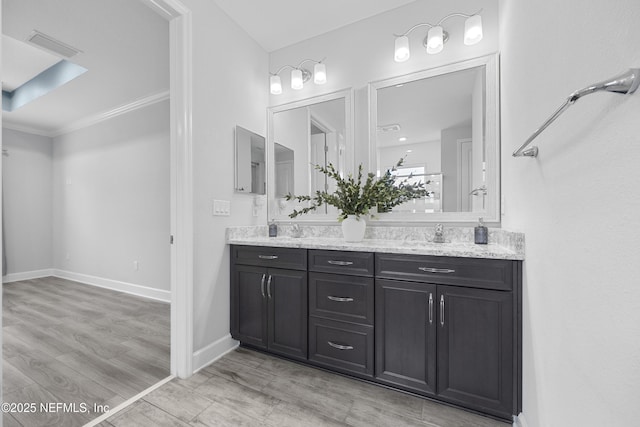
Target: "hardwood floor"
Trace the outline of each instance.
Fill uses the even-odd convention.
[[[477,427],[506,427],[510,425],[461,410],[284,360],[240,347],[186,380],[174,379],[98,425],[104,427],[193,426],[203,427],[222,426],[315,426],[368,426]]]
[[[3,284],[3,401],[17,405],[34,402],[36,410],[31,412],[19,411],[3,414],[4,426],[80,426],[102,414],[105,405],[112,408],[139,393],[169,375],[170,321],[170,306],[167,304],[57,278],[52,277]],[[49,406],[49,412],[41,410],[40,403],[51,405],[62,403],[75,406],[64,408]]]

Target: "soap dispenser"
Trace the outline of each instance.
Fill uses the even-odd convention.
[[[479,218],[479,223],[474,229],[474,236],[475,244],[487,244],[488,242],[488,229],[483,223],[483,218]]]
[[[269,223],[268,232],[269,237],[277,237],[277,224],[273,221],[272,221]]]

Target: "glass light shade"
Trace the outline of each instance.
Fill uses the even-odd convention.
[[[479,15],[474,15],[466,19],[465,23],[464,36],[464,45],[473,45],[481,41],[483,37],[483,32],[481,16]]]
[[[440,26],[436,26],[431,28],[428,32],[427,39],[427,45],[426,49],[428,54],[436,54],[442,51],[444,42],[443,39],[443,28]]]
[[[408,36],[401,36],[396,38],[395,43],[395,53],[394,58],[396,62],[403,62],[409,59],[410,55],[409,42]]]
[[[271,94],[278,95],[282,93],[282,89],[281,80],[279,76],[277,75],[272,75],[270,78],[270,90]]]
[[[319,85],[327,83],[326,68],[325,64],[321,63],[317,63],[314,67],[314,83]]]
[[[303,80],[302,71],[298,69],[294,69],[291,73],[291,88],[295,90],[301,90],[303,87]]]

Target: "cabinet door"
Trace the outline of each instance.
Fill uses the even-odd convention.
[[[436,371],[436,327],[437,323],[436,286],[432,284],[404,282],[378,279],[376,283],[376,312],[375,316],[376,352],[376,377],[379,381],[423,394],[433,395],[435,391]]]
[[[507,418],[512,415],[513,354],[514,356],[512,327],[513,305],[511,292],[486,290],[447,286],[438,286],[438,395],[447,400],[488,413]]]
[[[301,271],[277,269],[268,269],[267,290],[269,303],[268,346],[270,351],[291,357],[306,360],[307,356],[307,316],[308,312],[307,293],[307,271]]]
[[[233,338],[256,347],[267,348],[267,308],[266,287],[267,269],[260,267],[237,265],[232,270],[232,308],[231,312],[232,334]]]

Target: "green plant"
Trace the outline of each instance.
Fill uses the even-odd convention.
[[[336,189],[332,194],[325,191],[318,191],[312,196],[297,196],[290,194],[286,195],[286,200],[295,200],[299,202],[309,202],[309,206],[293,211],[288,217],[294,218],[301,214],[305,214],[318,208],[323,205],[331,205],[340,210],[339,221],[345,219],[350,215],[360,216],[369,214],[370,209],[377,207],[380,212],[390,211],[393,207],[414,199],[424,197],[429,193],[424,187],[430,181],[414,183],[410,182],[412,174],[399,181],[394,174],[403,163],[405,158],[401,158],[394,167],[388,169],[382,177],[378,178],[372,173],[368,173],[364,180],[362,163],[358,168],[358,172],[355,178],[350,174],[344,179],[330,162],[326,167],[316,165],[314,168],[336,181]]]

